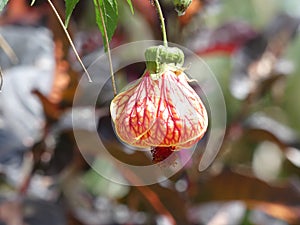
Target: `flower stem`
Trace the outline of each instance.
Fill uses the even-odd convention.
[[[113,66],[112,61],[110,49],[108,37],[106,25],[104,21],[104,18],[102,10],[100,6],[100,0],[97,0],[97,6],[101,19],[102,25],[103,27],[105,40],[107,48],[108,60],[109,60],[110,72],[112,83],[113,91],[115,96],[117,95],[117,91],[116,84],[114,76]]]
[[[168,47],[167,35],[166,32],[165,23],[163,15],[160,4],[159,5],[159,0],[154,0],[155,4],[156,7],[158,11],[159,17],[161,24],[162,33],[163,37],[163,42],[165,47]]]
[[[48,0],[48,2],[52,9],[60,24],[63,29],[68,40],[74,52],[77,59],[81,65],[83,69],[87,76],[89,82],[92,82],[92,80],[89,74],[80,57],[70,36],[69,32],[68,32],[66,27],[65,27],[64,23],[61,18],[58,12],[53,4],[51,0]],[[35,1],[32,1],[32,5],[34,2]]]

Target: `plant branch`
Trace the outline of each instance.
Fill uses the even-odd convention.
[[[97,7],[100,15],[103,28],[103,31],[107,48],[107,51],[109,63],[111,76],[112,84],[114,95],[117,95],[116,83],[115,82],[113,68],[111,54],[109,45],[109,41],[106,27],[104,19],[103,13],[100,6],[100,0],[97,0]]]
[[[0,33],[0,46],[9,58],[10,58],[11,62],[15,64],[19,62],[18,58],[15,53],[14,51],[2,35]]]
[[[159,5],[159,0],[153,0],[155,1],[155,5],[158,11],[159,17],[161,23],[161,27],[163,38],[164,46],[167,47],[168,47],[167,35],[165,25],[165,19],[164,19],[160,4]]]
[[[156,211],[160,214],[162,214],[167,217],[171,225],[175,225],[177,224],[175,219],[173,216],[161,201],[156,193],[147,186],[136,186],[136,187],[144,197],[151,205],[154,209]],[[134,174],[131,170],[126,168],[127,167],[121,168],[119,165],[115,164],[118,168],[119,170],[127,180],[128,182],[132,184],[141,183],[141,181],[139,177]]]
[[[58,20],[63,29],[70,44],[76,56],[76,57],[81,65],[88,78],[88,81],[91,82],[92,82],[91,78],[89,74],[80,57],[78,53],[70,36],[68,32],[66,27],[64,26],[64,22],[62,20],[55,7],[51,1],[52,0],[48,0],[48,2],[50,5]]]

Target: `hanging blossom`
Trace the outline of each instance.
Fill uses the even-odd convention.
[[[117,136],[124,142],[130,145],[143,148],[151,148],[154,163],[159,162],[167,158],[173,152],[185,148],[190,148],[200,140],[206,132],[208,124],[208,117],[205,107],[200,98],[194,90],[189,84],[189,80],[182,68],[184,57],[183,53],[180,49],[161,46],[155,46],[147,49],[145,54],[147,67],[142,77],[124,91],[119,94],[112,100],[110,108],[112,118]]]

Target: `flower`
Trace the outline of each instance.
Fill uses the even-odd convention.
[[[155,61],[148,59],[146,71],[140,79],[124,91],[119,94],[112,100],[110,108],[112,118],[117,136],[124,142],[130,145],[143,148],[156,148],[155,153],[157,159],[153,161],[160,161],[167,157],[171,151],[179,150],[183,148],[190,148],[202,138],[207,129],[208,123],[208,117],[205,107],[200,98],[188,82],[189,80],[180,65],[173,62],[184,63],[176,57],[173,57],[169,50],[166,57],[157,57],[158,53],[163,54],[164,50],[159,50],[155,49]],[[164,156],[160,157],[159,152],[163,152]],[[146,55],[146,60],[151,57]],[[158,58],[164,62],[157,61]]]

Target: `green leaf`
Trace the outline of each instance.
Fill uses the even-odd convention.
[[[1,0],[0,3],[0,13],[2,11],[8,2],[8,0]]]
[[[114,33],[116,29],[118,20],[118,9],[116,0],[94,0],[95,9],[96,13],[96,20],[99,30],[101,31],[104,45],[106,52],[108,47],[106,41],[106,34],[107,36],[108,42],[111,40]],[[101,16],[101,12],[103,17],[103,22]]]
[[[131,0],[127,0],[127,2],[130,8],[132,14],[134,14],[134,11],[133,6]]]
[[[35,2],[35,0],[32,0],[30,5],[33,6]]]
[[[65,12],[66,14],[65,27],[68,27],[69,22],[71,17],[71,15],[75,7],[79,1],[80,0],[65,0],[66,12]]]

